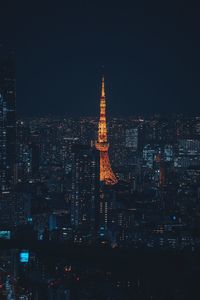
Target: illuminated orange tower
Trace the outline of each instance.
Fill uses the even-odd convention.
[[[106,103],[105,92],[104,75],[102,78],[102,86],[100,104],[100,117],[98,127],[98,139],[95,144],[96,145],[96,149],[100,151],[100,181],[102,181],[107,185],[112,185],[116,184],[118,180],[112,170],[110,162],[108,153],[109,145],[107,139],[107,134],[106,113]]]

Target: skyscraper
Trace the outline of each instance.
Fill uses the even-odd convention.
[[[90,148],[89,146],[78,145],[74,145],[73,152],[72,180],[72,188],[71,211],[71,224],[75,229],[80,228],[88,228],[92,230],[95,230],[97,223],[98,206],[99,196],[99,155],[98,151],[94,148]]]
[[[107,133],[106,114],[106,104],[105,91],[104,78],[103,76],[102,81],[101,99],[100,102],[100,116],[98,130],[98,139],[96,143],[96,149],[100,151],[100,181],[104,182],[107,185],[113,185],[117,183],[117,179],[115,175],[112,170],[110,162],[108,153],[109,145],[107,137]]]
[[[132,128],[130,129],[126,129],[125,134],[125,143],[126,147],[134,151],[137,151],[138,145],[138,128]]]
[[[3,62],[0,67],[0,190],[3,191],[10,190],[15,180],[16,153],[16,106],[15,102],[16,100],[15,77],[15,68],[14,55],[10,54]]]

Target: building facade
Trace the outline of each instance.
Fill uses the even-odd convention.
[[[16,176],[16,100],[15,77],[15,65],[13,55],[11,55],[0,65],[0,190],[5,191],[10,190],[15,182]]]

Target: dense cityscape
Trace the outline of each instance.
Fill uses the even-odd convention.
[[[166,118],[154,116],[148,119],[137,117],[126,119],[111,119],[109,123],[110,160],[114,171],[118,179],[118,183],[113,186],[98,184],[99,174],[99,153],[90,143],[96,139],[98,124],[98,120],[94,118],[75,119],[46,117],[17,121],[18,142],[17,147],[17,181],[13,192],[4,188],[2,196],[7,204],[14,202],[16,206],[15,211],[9,212],[13,205],[7,206],[8,213],[1,216],[1,223],[14,233],[11,226],[29,225],[34,231],[38,239],[67,240],[77,243],[105,242],[112,246],[134,246],[178,248],[190,247],[194,249],[199,248],[200,238],[199,234],[200,168],[200,117],[187,118],[182,116]]]
[[[155,253],[162,251],[169,253],[199,253],[200,244],[200,116],[173,115],[165,116],[157,114],[149,116],[135,116],[127,118],[109,118],[106,123],[106,98],[103,78],[100,99],[101,116],[76,118],[50,116],[17,118],[16,113],[15,78],[14,58],[11,54],[1,65],[0,91],[0,227],[1,248],[0,257],[0,299],[134,299],[161,299],[189,299],[184,286],[165,288],[155,291],[154,284],[135,262],[133,275],[126,265],[126,277],[120,265],[118,272],[115,268],[115,251],[128,251],[128,262],[133,253]],[[87,251],[95,257],[94,265],[85,265],[80,256],[86,255]],[[103,265],[102,260],[108,265],[109,256],[113,263],[109,270]],[[73,250],[65,258],[64,251],[68,247]],[[155,279],[159,282],[159,277],[156,272]],[[101,257],[101,268],[97,261]],[[194,283],[193,278],[187,284]]]

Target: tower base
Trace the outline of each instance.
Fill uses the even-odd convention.
[[[108,151],[100,151],[100,181],[105,181],[103,182],[107,185],[113,185],[117,183],[118,181],[115,175],[112,170],[108,154]]]

